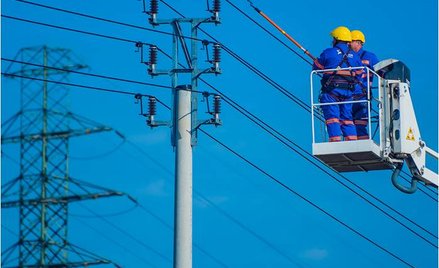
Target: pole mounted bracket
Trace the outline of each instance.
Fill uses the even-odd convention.
[[[140,104],[140,111],[139,115],[146,117],[146,122],[149,127],[153,128],[161,126],[166,126],[170,127],[172,122],[168,121],[159,121],[155,119],[156,113],[157,113],[157,109],[156,104],[157,104],[157,100],[154,96],[144,95],[143,95],[139,93],[134,96],[135,98],[135,102],[136,104]],[[143,97],[148,97],[148,112],[144,112],[143,103]]]
[[[222,121],[219,116],[221,112],[221,98],[220,96],[215,94],[215,95],[212,94],[207,92],[203,92],[203,99],[205,103],[206,101],[207,110],[206,114],[207,113],[213,116],[209,119],[203,120],[197,120],[192,122],[193,129],[192,132],[192,140],[191,142],[192,146],[196,146],[197,142],[197,134],[199,128],[203,125],[213,125],[217,127],[222,125]],[[209,97],[214,95],[213,100],[213,107],[211,108],[209,104]]]

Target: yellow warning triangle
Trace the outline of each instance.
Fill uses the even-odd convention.
[[[409,130],[406,137],[406,140],[415,141],[415,136],[414,136],[412,128],[409,128]]]

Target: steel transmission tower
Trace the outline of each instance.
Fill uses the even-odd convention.
[[[75,62],[71,50],[60,48],[42,47],[22,48],[14,59],[21,62],[19,69],[17,64],[11,64],[5,72],[5,76],[12,78],[20,78],[21,92],[21,110],[3,124],[2,143],[20,143],[20,176],[2,186],[2,208],[19,207],[19,227],[18,242],[2,252],[3,268],[8,263],[8,267],[76,267],[100,264],[113,264],[111,261],[100,257],[68,242],[68,206],[70,202],[105,197],[123,195],[121,193],[76,180],[69,176],[69,138],[82,135],[112,130],[112,129],[71,113],[66,106],[68,90],[58,83],[67,79],[70,71],[81,69],[87,66]],[[18,247],[18,265],[9,265],[8,259]],[[14,133],[14,128],[19,130],[18,134]],[[18,197],[12,192],[18,192]]]

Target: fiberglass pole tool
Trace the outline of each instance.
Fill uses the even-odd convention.
[[[248,0],[247,0],[249,3],[256,11],[258,13],[271,24],[284,35],[292,42],[298,47],[307,55],[314,61],[318,60],[306,49],[299,43],[293,38],[284,30],[279,26],[263,12],[259,8],[255,7],[252,1]]]

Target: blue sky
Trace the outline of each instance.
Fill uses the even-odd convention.
[[[229,267],[296,267],[388,267],[401,267],[405,265],[291,193],[233,155],[200,132],[198,145],[194,150],[194,244]],[[169,228],[173,223],[174,159],[169,127],[152,129],[147,127],[132,96],[70,88],[71,111],[116,129],[125,135],[128,141],[111,154],[99,157],[119,145],[122,140],[112,132],[70,139],[70,173],[72,177],[128,193],[137,199],[142,206],[119,216],[96,218],[89,210],[102,215],[109,215],[128,210],[134,206],[127,198],[115,198],[81,202],[70,205],[69,239],[76,244],[127,267],[172,267],[173,234]],[[430,148],[438,150],[438,1],[370,1],[358,4],[324,1],[255,1],[256,5],[275,20],[315,56],[330,45],[329,31],[340,25],[362,30],[367,38],[365,49],[375,52],[380,59],[393,58],[403,61],[412,71],[411,92],[422,136]],[[221,127],[204,126],[203,129],[240,153],[291,188],[356,230],[416,267],[438,267],[437,249],[392,220],[303,159],[224,103]],[[81,62],[90,66],[89,72],[170,86],[169,77],[149,77],[132,44],[2,18],[2,58],[13,58],[20,48],[44,45],[71,49]],[[218,26],[206,25],[202,28],[306,103],[310,103],[309,80],[310,66],[223,1],[221,16],[222,24]],[[309,114],[223,51],[221,66],[223,75],[202,76],[211,84],[305,149],[311,152],[311,122]],[[71,15],[10,0],[2,2],[2,14],[87,31],[155,44],[171,54],[171,37]],[[413,195],[405,195],[394,188],[390,181],[391,171],[345,174],[349,179],[437,236],[438,214],[436,202],[419,191]],[[142,1],[53,1],[45,0],[38,3],[151,28],[142,9]],[[71,74],[69,81],[73,83],[150,94],[171,105],[171,94],[169,90]],[[20,103],[19,80],[2,79],[2,123],[18,111]],[[18,223],[17,209],[2,209],[2,249],[17,241]],[[19,145],[3,145],[2,184],[18,176],[19,168],[12,159],[19,160]],[[181,1],[169,0],[168,3],[188,17],[207,17],[205,1]],[[244,0],[232,0],[236,5],[283,40],[288,41],[258,15]],[[192,261],[195,267],[221,267],[218,263],[195,247]],[[437,240],[398,215],[388,212],[393,216],[436,245]],[[178,16],[160,2],[160,18],[172,18]],[[165,108],[159,106],[157,119],[168,120],[171,115]],[[172,65],[163,55],[159,55],[159,67],[168,68]],[[200,118],[209,117],[204,112],[204,103],[200,103]],[[170,26],[159,26],[159,30],[170,32]],[[200,90],[211,91],[208,87],[200,83]],[[2,72],[9,63],[2,61]],[[204,59],[205,51],[200,51],[200,59]],[[200,32],[200,38],[210,39]]]

